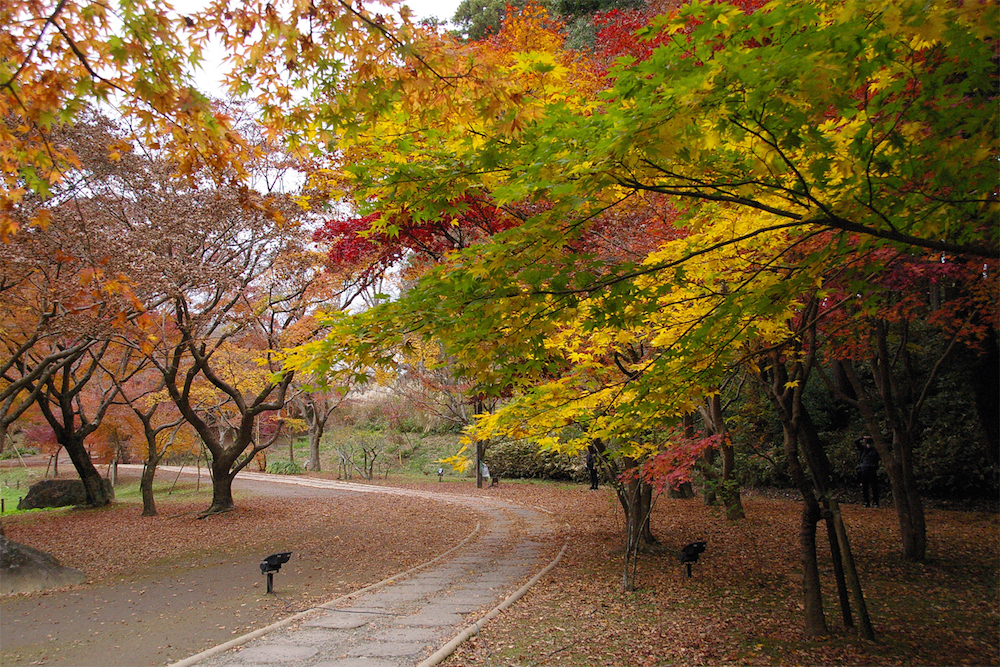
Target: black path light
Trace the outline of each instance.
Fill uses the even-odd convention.
[[[267,594],[273,594],[273,574],[281,570],[281,565],[288,562],[292,552],[283,552],[274,554],[268,556],[261,562],[260,567],[262,574],[267,574]]]
[[[701,553],[705,552],[707,545],[706,541],[700,541],[687,544],[682,548],[679,555],[681,563],[685,565],[686,575],[689,579],[691,576],[691,567],[692,563],[697,562]]]

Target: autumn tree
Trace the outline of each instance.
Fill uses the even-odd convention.
[[[995,329],[994,303],[997,292],[997,268],[994,260],[959,260],[939,253],[913,254],[884,249],[859,257],[828,284],[829,302],[846,301],[846,306],[831,313],[823,327],[828,333],[828,355],[836,366],[836,372],[822,372],[825,385],[838,398],[856,409],[877,446],[891,483],[893,502],[898,515],[903,554],[909,560],[922,560],[926,551],[926,530],[923,507],[914,470],[914,458],[921,445],[923,427],[921,417],[927,399],[936,386],[944,363],[964,346],[979,350],[982,364],[988,363],[992,333]],[[994,415],[979,415],[985,434]],[[981,385],[971,387],[974,393],[982,392]],[[847,382],[839,381],[838,372]]]
[[[159,260],[150,267],[170,297],[155,313],[170,324],[170,332],[157,342],[150,358],[164,379],[166,391],[182,416],[196,430],[212,456],[213,498],[210,513],[232,509],[232,478],[279,436],[277,430],[268,438],[257,440],[260,419],[282,408],[293,373],[277,379],[272,376],[280,368],[281,331],[305,315],[308,309],[307,289],[316,272],[303,271],[295,256],[307,256],[295,220],[294,204],[283,205],[281,197],[264,198],[253,192],[215,190],[207,192],[170,192],[170,207],[141,208],[141,223],[171,230],[154,239],[150,251]],[[153,219],[149,211],[162,212],[167,219]],[[246,206],[257,201],[257,209]]]
[[[803,321],[834,266],[872,248],[924,249],[983,259],[997,255],[991,150],[996,143],[995,70],[987,6],[848,1],[818,8],[811,3],[791,2],[761,8],[723,3],[691,3],[657,17],[639,30],[639,43],[654,47],[625,55],[596,85],[581,86],[572,65],[550,50],[520,51],[510,60],[476,52],[463,78],[450,79],[434,56],[454,47],[434,45],[395,72],[398,80],[346,130],[347,146],[367,145],[372,159],[351,165],[358,193],[386,214],[405,208],[420,219],[433,218],[454,195],[473,186],[488,191],[498,204],[543,199],[546,205],[525,221],[472,251],[456,252],[398,301],[359,317],[355,331],[363,363],[378,363],[377,346],[397,339],[395,330],[432,332],[483,386],[514,385],[520,399],[485,419],[483,429],[553,430],[573,415],[553,410],[569,401],[598,415],[596,427],[623,441],[622,457],[642,446],[641,428],[675,423],[694,408],[692,401],[711,394],[733,364],[802,339],[791,323]],[[668,196],[683,212],[684,243],[651,253],[640,263],[603,264],[587,254],[566,252],[611,209],[625,206],[642,192]],[[383,70],[371,69],[347,95],[367,102]],[[791,421],[788,447],[804,454],[817,451],[811,441],[804,447],[799,422]],[[815,514],[812,509],[802,543],[803,558],[814,552]],[[615,351],[623,360],[621,378],[613,380]],[[627,356],[626,347],[654,352]],[[813,616],[808,631],[823,630]],[[317,356],[334,353],[320,345]]]
[[[54,140],[53,131],[80,118],[90,103],[109,103],[134,126],[133,139],[154,143],[170,150],[180,171],[190,173],[207,167],[218,176],[238,174],[239,136],[230,130],[230,120],[193,86],[193,65],[201,60],[206,39],[191,32],[192,24],[158,1],[97,4],[63,0],[38,2],[15,0],[0,7],[3,37],[0,41],[0,164],[4,180],[0,192],[0,238],[5,240],[23,225],[48,222],[47,208],[36,208],[24,216],[23,198],[32,195],[48,196],[80,159],[69,146]]]
[[[461,29],[465,37],[471,40],[483,40],[498,32],[503,24],[509,9],[523,7],[524,2],[517,3],[504,0],[463,0],[458,6],[452,19]]]
[[[145,369],[139,369],[125,382],[116,375],[111,375],[118,386],[120,400],[133,414],[139,426],[134,429],[145,445],[143,469],[140,479],[140,492],[143,504],[142,516],[157,516],[153,485],[157,467],[176,439],[178,432],[185,424],[183,418],[174,410],[169,409],[172,405],[166,393],[162,376],[154,371],[146,359],[139,359],[138,363],[145,365]]]
[[[119,374],[129,372],[128,358],[117,353],[114,360],[105,357],[116,331],[128,326],[141,333],[145,311],[114,253],[115,245],[123,240],[119,229],[97,213],[95,202],[100,197],[102,170],[110,162],[108,155],[113,137],[106,126],[96,119],[73,128],[61,128],[52,136],[83,157],[78,168],[66,174],[47,200],[35,195],[24,199],[16,218],[25,223],[45,210],[46,227],[28,225],[3,245],[5,288],[0,298],[6,319],[4,370],[5,386],[3,424],[17,418],[34,402],[62,446],[66,449],[87,489],[88,502],[97,506],[110,501],[85,446],[85,439],[97,429],[117,392],[102,365],[114,366]]]

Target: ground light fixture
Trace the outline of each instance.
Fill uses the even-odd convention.
[[[274,573],[280,571],[281,565],[288,562],[291,556],[291,552],[274,553],[268,556],[260,563],[260,567],[262,574],[266,574],[267,578],[267,594],[273,594],[273,577]]]

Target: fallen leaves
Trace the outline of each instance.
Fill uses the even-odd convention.
[[[844,513],[879,643],[864,642],[842,625],[828,546],[821,543],[820,556],[829,636],[805,641],[802,636],[801,577],[797,541],[801,505],[793,500],[745,494],[746,520],[728,523],[721,512],[696,500],[659,500],[652,521],[653,532],[664,544],[640,556],[637,592],[620,591],[623,531],[621,511],[611,492],[593,493],[581,488],[507,484],[501,494],[552,510],[569,524],[570,547],[562,563],[507,612],[484,628],[480,635],[444,664],[452,667],[487,664],[520,667],[540,665],[620,666],[675,665],[911,665],[916,655],[926,665],[1000,664],[997,562],[1000,558],[1000,527],[996,514],[941,511],[928,511],[929,560],[923,564],[907,563],[901,559],[894,512],[845,505]],[[683,544],[704,537],[709,549],[694,566],[692,579],[683,577],[677,554]]]

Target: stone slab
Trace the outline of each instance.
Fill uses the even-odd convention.
[[[402,618],[395,622],[397,625],[419,627],[435,627],[458,626],[462,624],[462,618],[459,614],[451,613],[446,613],[442,611],[431,609],[411,616]]]
[[[316,647],[271,643],[242,649],[237,655],[238,663],[280,664],[285,665],[300,661],[306,660],[315,656],[320,652]]]
[[[345,630],[358,628],[367,624],[372,620],[370,615],[358,613],[332,612],[327,612],[314,619],[303,624],[303,627],[312,628],[321,628]]]
[[[326,661],[318,663],[313,667],[398,667],[396,662],[372,658],[360,657],[354,657],[350,658],[345,658],[332,661]]]
[[[372,642],[370,643],[360,644],[349,649],[348,656],[374,657],[402,657],[415,655],[423,651],[425,646],[423,643],[413,642]]]
[[[372,639],[379,641],[396,642],[435,642],[438,638],[438,632],[430,628],[412,627],[404,628],[390,628],[372,635]]]
[[[433,611],[438,613],[457,614],[468,614],[482,608],[489,603],[485,600],[476,601],[466,600],[452,599],[436,599],[423,610],[426,611]]]

